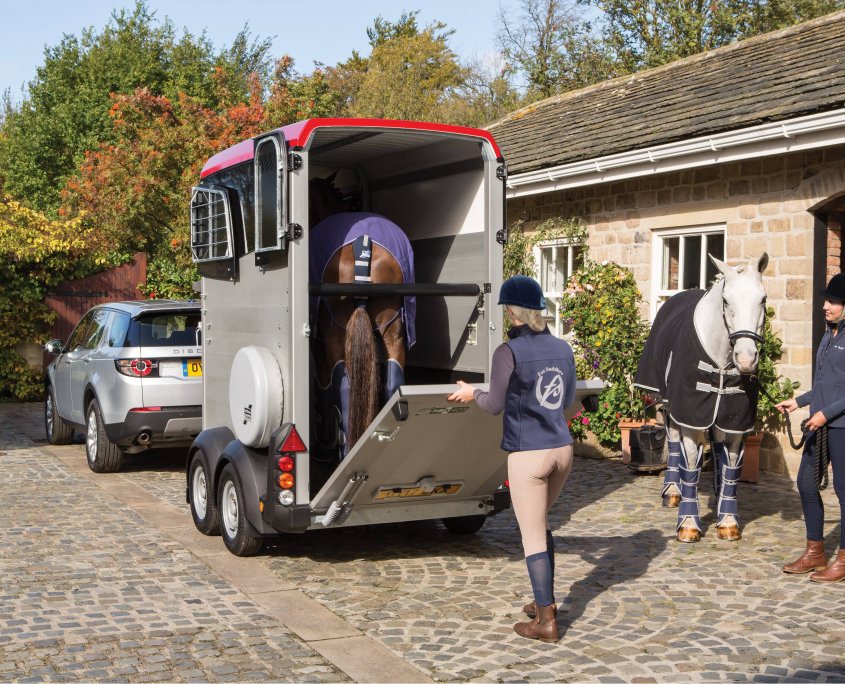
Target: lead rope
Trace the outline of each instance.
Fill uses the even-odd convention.
[[[819,491],[825,490],[829,483],[828,468],[830,461],[828,438],[828,429],[826,425],[819,428],[814,449],[814,468],[813,472],[814,484]],[[796,443],[794,438],[790,419],[787,412],[783,410],[781,414],[785,422],[788,436],[792,449],[801,450],[809,436],[810,431],[806,426],[809,418],[803,420],[800,426],[802,433],[801,439]],[[754,375],[752,377],[760,391],[774,404],[778,403],[766,390],[759,381],[758,376]]]

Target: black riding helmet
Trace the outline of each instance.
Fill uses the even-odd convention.
[[[545,310],[545,300],[539,283],[532,278],[522,275],[516,275],[504,281],[501,287],[498,304],[517,306],[527,309],[536,310]]]
[[[825,290],[818,291],[823,298],[840,302],[845,302],[845,273],[839,273],[831,278]]]

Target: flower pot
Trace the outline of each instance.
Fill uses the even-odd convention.
[[[656,419],[650,419],[646,420],[629,418],[621,418],[618,424],[621,434],[622,464],[628,464],[631,460],[630,437],[630,431],[646,424],[653,425],[657,423]]]
[[[759,457],[760,445],[763,438],[762,434],[753,433],[746,436],[744,442],[744,449],[743,464],[739,479],[745,482],[757,482],[759,471]]]

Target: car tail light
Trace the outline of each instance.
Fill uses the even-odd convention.
[[[163,409],[159,406],[152,406],[148,407],[138,407],[130,409],[129,412],[149,412],[160,411]]]
[[[291,489],[294,484],[294,478],[292,474],[288,472],[279,475],[278,480],[279,486],[285,489]]]
[[[121,359],[115,360],[115,364],[116,368],[121,374],[132,377],[157,377],[159,372],[158,361],[147,359],[136,358],[134,359]]]

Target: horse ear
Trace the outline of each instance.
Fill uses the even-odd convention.
[[[768,252],[764,252],[759,259],[757,263],[757,270],[762,274],[767,266],[769,261],[769,257],[767,253]]]
[[[720,272],[724,275],[729,269],[728,265],[724,262],[718,259],[711,254],[708,253],[708,256],[712,262]]]

